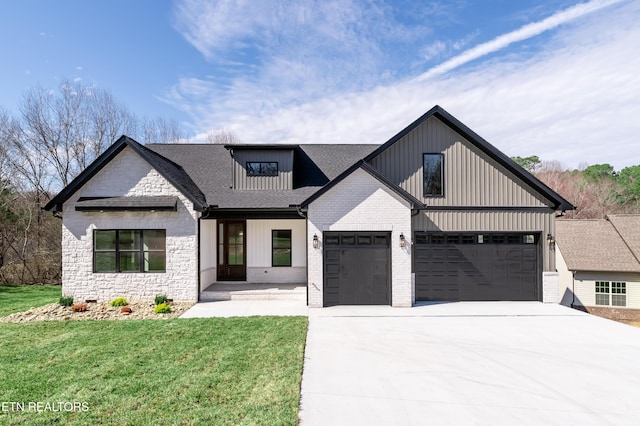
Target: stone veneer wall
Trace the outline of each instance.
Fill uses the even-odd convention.
[[[156,294],[164,294],[177,301],[197,301],[197,257],[198,253],[197,238],[197,223],[199,213],[194,211],[192,203],[144,160],[131,149],[127,147],[101,170],[63,205],[62,236],[62,294],[73,296],[76,301],[93,300],[108,301],[121,296],[134,300],[152,300]],[[93,229],[166,229],[166,273],[93,273]],[[75,204],[79,197],[120,196],[177,196],[179,200],[177,212],[75,212]]]
[[[323,270],[322,231],[391,231],[392,283],[392,307],[411,307],[414,301],[411,268],[411,210],[407,202],[363,170],[359,169],[346,178],[309,205],[307,226],[308,268],[308,290],[310,307],[323,307]],[[399,247],[400,232],[404,234],[408,242],[404,248]],[[316,233],[321,241],[317,250],[312,247],[313,237]]]

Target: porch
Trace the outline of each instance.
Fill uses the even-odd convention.
[[[306,284],[304,283],[233,283],[222,283],[218,282],[210,285],[201,292],[199,302],[225,301],[234,300],[240,301],[263,300],[285,300],[298,301],[306,307]]]

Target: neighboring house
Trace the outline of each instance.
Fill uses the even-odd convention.
[[[640,318],[640,311],[633,311],[640,308],[640,215],[610,215],[605,219],[583,220],[557,220],[557,268],[560,275],[560,304],[571,306],[602,315],[618,319]]]
[[[558,291],[555,258],[549,239],[555,232],[555,216],[573,206],[437,105],[383,145],[189,145],[141,145],[124,135],[61,192],[45,208],[62,217],[62,245],[63,293],[84,300],[108,300],[114,297],[149,298],[161,293],[176,300],[198,301],[206,288],[221,283],[301,283],[307,287],[308,306],[318,307],[342,304],[379,304],[408,307],[421,300],[515,300],[556,301]]]

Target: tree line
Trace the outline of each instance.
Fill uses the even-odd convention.
[[[568,218],[586,219],[603,218],[610,214],[640,213],[640,165],[629,166],[617,171],[609,164],[582,165],[577,169],[569,169],[556,161],[542,161],[536,155],[527,157],[513,157],[514,161],[533,174],[540,180],[575,206],[576,210],[565,213]]]
[[[61,221],[41,209],[54,194],[64,187],[122,134],[144,141],[153,141],[157,143],[178,143],[187,141],[186,135],[177,122],[158,118],[139,118],[107,91],[64,80],[55,91],[39,86],[24,91],[16,113],[0,107],[0,283],[57,283],[61,281]]]

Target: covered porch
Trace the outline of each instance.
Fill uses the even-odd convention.
[[[307,277],[306,219],[288,212],[248,212],[237,212],[202,217],[199,223],[199,301],[248,300],[297,300],[306,305],[307,297],[306,285]]]

